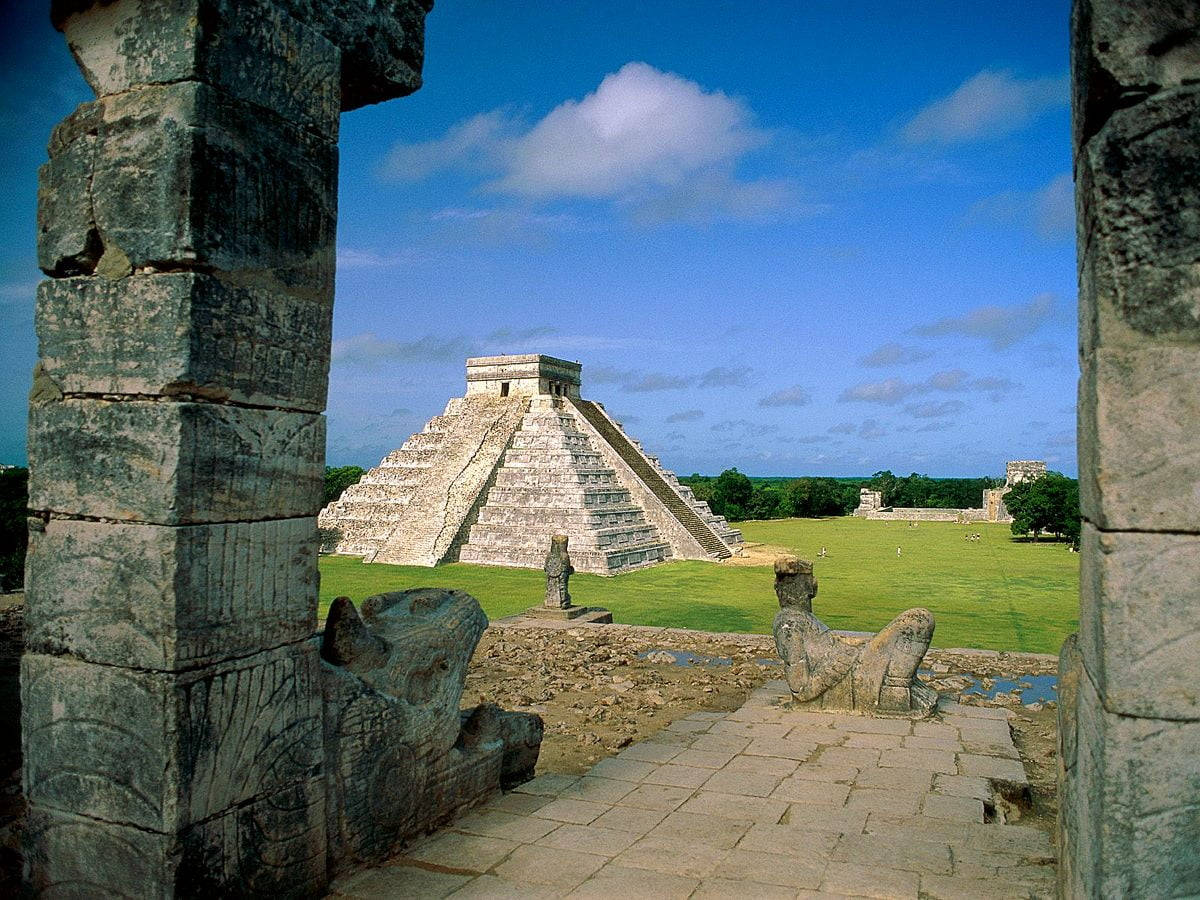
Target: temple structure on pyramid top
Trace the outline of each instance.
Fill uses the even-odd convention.
[[[571,561],[577,571],[611,575],[675,559],[722,559],[741,551],[742,535],[700,501],[595,402],[581,399],[581,364],[543,355],[532,354],[473,358],[466,360],[466,396],[452,398],[443,411],[319,514],[324,551],[361,556],[367,562],[431,566],[453,561],[541,569],[553,534],[568,534]]]

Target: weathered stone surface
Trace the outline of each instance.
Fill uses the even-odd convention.
[[[316,648],[306,643],[263,653],[225,665],[178,674],[147,672],[27,652],[22,661],[23,742],[26,798],[34,808],[56,810],[169,834],[253,799],[301,783],[321,772],[321,725]]]
[[[218,896],[229,893],[229,885],[236,885],[245,896],[318,896],[328,879],[324,822],[326,800],[324,778],[314,777],[271,793],[190,827],[179,838],[180,863],[174,874],[177,896]]]
[[[92,4],[53,2],[53,22],[62,32],[85,77],[98,98],[147,85],[191,81],[205,82],[227,93],[336,138],[340,107],[340,53],[322,33],[290,16],[287,5],[259,0],[147,0],[93,6],[82,14],[70,8]]]
[[[52,158],[42,167],[39,216],[39,267],[54,277],[91,273],[83,261],[109,253],[125,261],[109,275],[117,276],[148,267],[208,266],[229,271],[252,270],[261,286],[281,285],[312,291],[314,297],[328,297],[333,284],[337,159],[336,146],[255,106],[241,103],[200,82],[149,86],[84,105],[63,124],[51,143]],[[88,200],[72,200],[62,209],[63,196],[74,194]],[[98,239],[100,255],[83,249]]]
[[[459,709],[468,662],[488,621],[476,601],[464,592],[423,589],[374,596],[364,601],[362,618],[347,598],[338,598],[332,607],[322,642],[325,747],[329,801],[327,826],[332,866],[384,859],[411,837],[495,791],[502,783],[513,784],[532,777],[543,732],[538,716],[504,712],[487,704],[461,716]]]
[[[570,575],[574,572],[568,551],[569,536],[564,534],[554,534],[551,539],[551,544],[543,568],[546,578],[544,605],[552,609],[566,609],[572,605],[568,587]]]
[[[133,276],[115,281],[91,276],[43,281],[38,290],[37,322],[42,370],[66,393],[152,395],[200,398],[318,412],[325,406],[332,310],[330,304],[278,290],[268,290],[194,272]]]
[[[1083,676],[1083,660],[1078,645],[1078,634],[1070,634],[1064,642],[1059,661],[1056,776],[1058,805],[1055,840],[1058,859],[1057,883],[1059,897],[1083,896],[1082,871],[1092,871],[1092,863],[1083,861],[1096,850],[1087,840],[1087,828],[1081,828],[1081,820],[1087,822],[1086,795],[1078,792],[1078,709],[1080,680]]]
[[[251,58],[260,54],[293,62],[292,66],[269,67],[269,75],[282,79],[299,77],[306,89],[319,95],[328,90],[318,78],[297,71],[296,58],[315,67],[319,61],[322,77],[330,54],[310,33],[316,31],[335,47],[341,64],[340,103],[342,111],[406,95],[420,88],[423,59],[424,19],[432,4],[429,0],[356,0],[332,4],[311,0],[295,0],[253,8],[254,16],[242,10],[245,4],[172,0],[171,4],[124,2],[115,10],[93,0],[52,0],[52,22],[66,34],[77,59],[94,89],[101,93],[123,89],[123,85],[195,77],[236,82],[234,78],[218,71],[221,65],[235,63],[235,74],[263,78],[236,58],[239,48],[252,48]],[[166,6],[166,16],[147,15],[149,24],[137,28],[137,19],[158,6]],[[305,110],[310,104],[292,98],[288,109]],[[229,32],[237,36],[228,50],[220,40]],[[250,22],[229,27],[228,18],[239,18],[239,13]],[[264,102],[274,99],[275,87],[264,94]]]
[[[288,896],[317,895],[326,881],[324,834],[312,824],[321,821],[323,797],[319,778],[268,795],[176,835],[70,815],[59,810],[35,808],[28,817],[27,832],[31,851],[27,856],[30,887],[37,896],[60,896],[140,898],[168,894],[196,897],[235,884],[248,896],[281,892]]]
[[[52,520],[32,530],[27,566],[29,575],[27,645],[31,651],[56,655],[67,653],[84,660],[147,669],[171,670],[209,664],[303,639],[312,633],[316,619],[318,581],[313,574],[315,519],[306,518],[186,527]]]
[[[1080,245],[1080,291],[1086,302],[1080,305],[1080,340],[1085,356],[1099,347],[1145,346],[1146,341],[1200,340],[1200,218],[1194,214],[1200,203],[1200,164],[1194,149],[1200,138],[1200,86],[1159,93],[1134,108],[1118,110],[1078,154],[1076,176],[1081,197],[1081,229],[1086,238]]]
[[[1195,852],[1200,826],[1200,756],[1194,751],[1200,744],[1200,721],[1174,722],[1124,716],[1106,711],[1085,670],[1080,680],[1077,713],[1077,757],[1067,819],[1076,884],[1100,896],[1170,897],[1194,895],[1200,882],[1200,856]]]
[[[1073,126],[1076,148],[1091,139],[1115,112],[1132,106],[1157,91],[1175,88],[1194,81],[1196,68],[1200,67],[1200,10],[1188,0],[1167,0],[1151,3],[1126,3],[1109,0],[1075,0],[1072,11]]]
[[[1200,483],[1195,476],[1200,460],[1200,430],[1193,426],[1200,418],[1200,393],[1196,389],[1196,372],[1200,370],[1200,346],[1166,345],[1157,347],[1102,349],[1084,361],[1080,386],[1079,419],[1080,500],[1083,516],[1102,530],[1200,531]]]
[[[338,111],[409,92],[418,87],[425,0],[53,0],[52,15],[98,96],[56,128],[40,177],[38,264],[61,283],[43,285],[37,316],[42,353],[31,393],[32,505],[38,507],[27,593],[35,652],[25,654],[22,672],[24,775],[30,812],[28,876],[33,893],[64,896],[317,895],[327,879],[327,761],[318,648],[310,639],[316,595],[314,515],[321,495],[330,318],[333,288]],[[387,773],[404,767],[403,743],[372,745],[371,752],[400,754],[376,767],[383,806],[367,804],[365,828],[395,836],[372,812],[416,810],[415,829],[533,768],[541,721],[478,709],[460,734],[457,690],[436,690],[447,636],[409,628],[432,646],[383,665],[399,698],[363,687],[390,705],[391,725],[440,742],[420,776],[428,786],[417,805]]]
[[[318,0],[287,0],[292,15],[324,34],[342,53],[341,109],[345,111],[409,94],[421,87],[420,75],[424,57],[424,18],[433,5],[432,0],[351,0],[334,4]]]
[[[1126,715],[1172,719],[1200,719],[1200,625],[1194,612],[1200,608],[1200,535],[1101,532],[1085,522],[1082,539],[1090,563],[1081,572],[1082,611],[1080,625],[1080,642],[1086,662],[1106,709]]]
[[[94,820],[51,809],[35,807],[29,810],[26,820],[26,851],[27,885],[33,896],[45,896],[134,898],[160,896],[165,886],[173,883],[172,869],[179,862],[173,836],[129,826]]]
[[[786,680],[795,700],[816,708],[857,710],[928,715],[935,706],[938,694],[916,681],[916,671],[928,647],[934,628],[933,617],[926,609],[907,610],[866,643],[852,643],[832,632],[812,614],[812,600],[818,590],[811,563],[790,556],[775,560],[776,591],[781,608],[773,623],[776,649],[784,663]]]
[[[325,418],[314,414],[251,409],[205,403],[113,402],[87,399],[32,405],[30,413],[29,457],[36,474],[30,485],[30,505],[32,509],[70,512],[91,517],[175,525],[257,518],[266,515],[283,518],[311,516],[319,507],[322,488]]]

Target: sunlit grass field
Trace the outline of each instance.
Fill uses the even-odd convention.
[[[937,624],[933,645],[1055,653],[1078,622],[1078,556],[1067,552],[1062,544],[1015,542],[1006,525],[922,523],[914,529],[903,522],[867,521],[848,517],[818,520],[795,519],[740,523],[747,540],[785,548],[814,561],[820,589],[813,610],[832,628],[875,631],[906,607],[923,606],[933,611]],[[770,566],[728,566],[696,561],[680,561],[615,577],[576,574],[570,581],[574,603],[610,608],[616,622],[709,630],[769,633],[776,607]],[[335,596],[346,595],[357,601],[374,593],[424,586],[461,588],[476,596],[491,619],[508,616],[541,601],[544,577],[540,571],[453,564],[434,569],[362,563],[351,557],[321,558],[321,615]],[[963,539],[971,531],[982,534],[978,543]],[[823,545],[828,558],[816,558]]]

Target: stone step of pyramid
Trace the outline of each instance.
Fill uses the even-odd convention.
[[[645,520],[641,508],[634,505],[597,509],[554,509],[556,520],[564,523],[564,530],[569,532],[573,528],[602,528],[641,523]],[[478,512],[477,523],[488,524],[506,524],[529,528],[541,527],[546,520],[547,510],[524,507],[504,507],[496,505],[487,505]]]
[[[582,470],[565,467],[544,468],[535,466],[526,467],[506,467],[498,472],[494,483],[498,487],[527,487],[558,484],[562,483],[601,486],[620,486],[612,469],[586,469]]]
[[[600,467],[604,465],[602,455],[590,449],[572,448],[544,448],[510,447],[505,455],[505,465],[510,466],[534,465],[541,466],[548,464],[563,466]]]
[[[671,546],[663,541],[639,546],[631,546],[602,551],[582,549],[577,553],[573,547],[570,552],[572,563],[576,571],[603,574],[617,574],[661,563],[671,558]],[[532,548],[494,548],[469,545],[462,548],[458,561],[477,564],[541,569],[545,560],[545,551]]]
[[[556,533],[575,533],[570,552],[586,549],[606,549],[619,546],[648,544],[657,541],[657,528],[644,522],[596,528],[572,528],[565,522],[552,514],[547,516],[541,527],[544,543],[549,544],[549,538]],[[474,546],[521,546],[527,544],[529,528],[524,525],[516,525],[505,523],[477,523],[470,528],[469,543]]]

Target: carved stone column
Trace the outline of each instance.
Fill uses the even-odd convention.
[[[1079,404],[1079,463],[1083,517],[1080,634],[1064,647],[1060,715],[1060,889],[1062,896],[1161,897],[1200,894],[1200,553],[1200,6],[1192,2],[1076,0],[1073,12],[1073,110],[1078,224],[1081,376]]]
[[[36,316],[40,351],[30,405],[31,533],[27,582],[28,649],[22,668],[24,783],[30,807],[29,880],[34,891],[131,896],[320,891],[326,876],[325,796],[320,685],[314,631],[318,584],[316,514],[321,504],[334,255],[339,112],[418,88],[425,4],[417,0],[61,0],[51,12],[96,96],[56,127],[41,174],[38,263],[50,278],[39,286]]]

